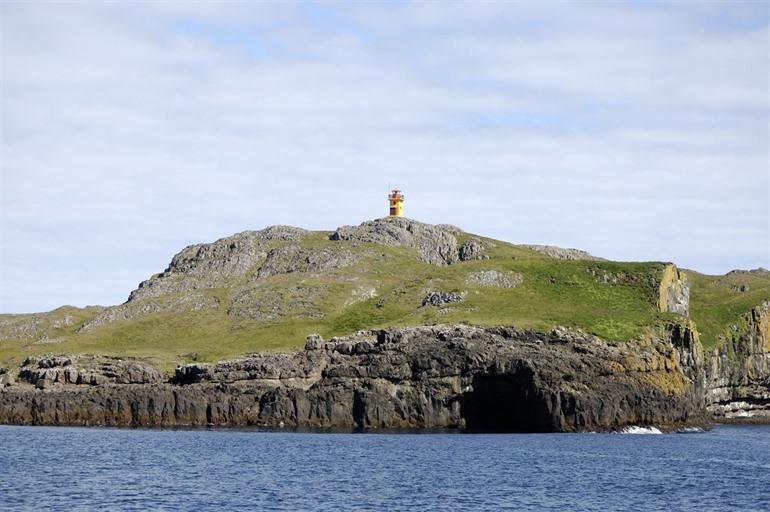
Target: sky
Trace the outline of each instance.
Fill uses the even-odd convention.
[[[508,241],[579,248],[612,260],[672,261],[685,268],[718,275],[735,268],[770,267],[770,104],[768,83],[770,38],[768,2],[383,2],[51,2],[0,0],[0,246],[0,313],[46,311],[62,305],[119,304],[140,281],[165,268],[173,255],[185,246],[275,224],[327,230],[387,215],[388,186],[404,190],[406,216],[425,222],[454,224],[469,232]]]

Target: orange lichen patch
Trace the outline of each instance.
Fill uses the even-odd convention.
[[[676,364],[674,360],[660,355],[649,353],[644,353],[637,355],[633,355],[623,358],[622,364],[628,372],[646,372],[672,369]]]
[[[656,371],[643,373],[638,376],[640,381],[656,387],[662,391],[670,395],[682,394],[686,391],[688,383],[682,373],[677,371]]]
[[[622,373],[626,372],[626,368],[620,362],[614,361],[607,361],[603,362],[602,369],[607,373]]]
[[[757,329],[760,340],[761,346],[763,346],[766,351],[770,352],[770,302],[766,302],[754,310],[757,323]]]
[[[659,288],[658,308],[662,312],[672,312],[688,316],[689,304],[689,286],[686,274],[682,272],[673,264],[669,264],[664,268],[661,278]]]

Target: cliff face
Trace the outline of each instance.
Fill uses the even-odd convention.
[[[87,371],[80,360],[31,360],[20,374],[23,381],[0,390],[0,423],[31,424],[168,426],[173,425],[273,425],[356,428],[451,427],[525,431],[563,431],[611,429],[627,425],[650,424],[670,427],[704,422],[704,386],[700,376],[703,362],[699,345],[687,328],[671,328],[664,339],[633,343],[611,343],[583,333],[558,329],[546,336],[507,328],[482,329],[464,326],[439,326],[364,332],[326,342],[317,336],[309,337],[304,352],[261,355],[210,365],[195,364],[178,367],[174,382],[160,383],[152,372],[142,373],[131,361],[112,366],[114,379],[95,385],[92,378],[78,378],[102,364],[89,359]]]
[[[679,314],[683,316],[689,316],[689,306],[690,290],[688,281],[686,275],[682,272],[673,264],[668,264],[665,268],[660,280],[658,306],[661,312],[670,312]]]
[[[770,421],[770,313],[770,281],[767,270],[735,271],[723,276],[707,276],[658,262],[610,262],[577,250],[543,246],[519,246],[473,235],[447,225],[431,225],[404,218],[385,218],[323,232],[280,226],[236,234],[211,243],[190,245],[175,255],[166,269],[142,282],[121,306],[60,309],[44,314],[0,315],[0,422],[58,424],[167,425],[204,424],[364,427],[474,427],[510,430],[568,430],[614,428],[629,424],[685,425],[708,417]],[[144,357],[165,369],[187,361],[238,357],[249,350],[296,350],[305,332],[348,333],[371,326],[435,324],[512,324],[546,330],[568,324],[574,331],[559,329],[548,335],[504,328],[429,327],[360,333],[328,342],[312,337],[305,351],[279,355],[261,355],[217,364],[181,366],[172,382],[141,362]],[[124,357],[42,356],[49,353],[70,354],[94,352]],[[653,341],[648,333],[663,331],[663,321],[671,325]],[[578,330],[627,343],[606,342]],[[696,324],[710,353],[704,356]]]
[[[731,335],[722,346],[713,351],[707,361],[706,372],[708,389],[709,409],[716,419],[737,420],[770,421],[770,301],[765,301],[746,315],[744,325],[735,325]]]

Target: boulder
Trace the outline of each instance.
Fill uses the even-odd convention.
[[[452,303],[460,302],[464,301],[464,295],[452,292],[445,292],[431,291],[422,299],[422,306],[440,306]]]
[[[484,249],[484,245],[480,239],[472,238],[466,241],[459,247],[459,261],[466,261],[488,259],[488,257],[483,253]]]
[[[5,387],[13,386],[16,382],[15,374],[11,371],[7,371],[7,372],[0,374],[0,388]]]
[[[323,350],[325,345],[323,338],[318,334],[314,334],[307,336],[306,340],[305,349],[306,351],[310,351]]]

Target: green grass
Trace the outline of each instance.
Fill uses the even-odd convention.
[[[721,276],[712,276],[686,271],[691,285],[690,316],[695,323],[701,335],[701,342],[706,350],[711,350],[718,346],[726,337],[732,326],[737,326],[739,332],[744,326],[743,317],[754,307],[765,301],[770,299],[770,277],[753,274],[737,274]],[[750,290],[743,292],[735,289],[742,285],[748,285]]]
[[[34,339],[0,340],[0,365],[18,365],[26,356],[44,353],[81,353],[143,358],[168,373],[175,365],[193,361],[215,361],[257,351],[279,351],[301,347],[307,335],[316,331],[327,338],[370,328],[441,323],[464,323],[485,326],[507,324],[546,332],[557,325],[578,328],[610,340],[631,341],[659,328],[675,316],[657,312],[658,281],[666,265],[657,262],[639,263],[552,260],[533,250],[486,238],[488,260],[472,261],[441,267],[422,263],[411,249],[364,243],[345,245],[360,258],[356,265],[321,273],[289,273],[246,284],[261,301],[272,301],[282,314],[268,321],[228,315],[232,290],[224,288],[206,290],[206,294],[218,298],[219,309],[202,312],[159,313],[111,323],[88,332],[75,333],[79,326],[98,311],[73,309],[78,322],[66,328],[51,330],[49,338],[62,338],[61,344],[39,344]],[[707,350],[717,345],[720,335],[752,307],[770,297],[770,278],[751,275],[716,277],[687,272],[691,283],[691,315],[701,332]],[[481,270],[520,273],[524,282],[513,288],[481,287],[467,284],[468,274]],[[466,300],[440,308],[420,306],[427,290],[463,292]],[[341,242],[328,241],[328,232],[316,232],[302,240],[303,249],[338,248]],[[375,288],[377,297],[354,301],[356,290]],[[750,287],[749,293],[734,292],[731,287],[746,282]]]

